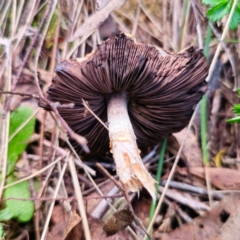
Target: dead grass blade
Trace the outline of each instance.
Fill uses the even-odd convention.
[[[66,170],[68,162],[69,162],[69,153],[67,157],[66,155],[66,159],[63,165],[62,170],[60,173],[56,187],[54,193],[53,198],[56,198],[58,194],[60,186],[61,186],[63,179],[64,174]],[[50,220],[55,203],[55,199],[51,204],[49,208],[47,217],[46,218],[44,226],[41,237],[40,239],[43,240],[45,239],[47,233]]]
[[[122,6],[125,2],[127,0],[112,0],[111,3],[112,4],[107,4],[104,8],[97,12],[86,20],[81,26],[81,27],[76,30],[73,36],[71,36],[69,40],[70,42],[75,40],[75,39],[84,35],[87,35],[92,32],[108,17],[110,13]]]

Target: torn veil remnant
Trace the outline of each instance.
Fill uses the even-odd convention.
[[[201,51],[191,47],[177,54],[171,54],[157,48],[136,42],[134,38],[128,34],[122,33],[114,36],[97,46],[96,50],[80,60],[64,60],[56,67],[56,74],[48,91],[48,99],[54,102],[58,101],[62,104],[75,103],[75,108],[59,108],[59,113],[73,130],[87,139],[91,154],[100,154],[109,149],[109,138],[111,151],[116,163],[117,174],[127,190],[137,191],[144,186],[155,199],[155,181],[147,171],[142,162],[139,148],[156,143],[173,132],[178,132],[188,124],[194,108],[206,90],[207,62]],[[86,101],[93,112],[104,122],[109,122],[109,133],[93,115],[86,112],[81,99]],[[81,147],[73,140],[73,147],[81,154]]]

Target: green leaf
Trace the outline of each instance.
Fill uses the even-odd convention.
[[[235,113],[240,115],[240,104],[235,104],[233,107],[233,109],[234,113]]]
[[[230,24],[230,28],[233,30],[237,28],[239,23],[240,23],[240,7],[238,6],[236,6],[235,10],[232,17]]]
[[[34,130],[35,122],[35,118],[32,118],[11,140],[9,143],[8,148],[8,169],[7,174],[9,174],[12,172],[20,154],[22,154],[25,149],[27,145],[27,141],[31,136]],[[33,110],[29,107],[25,106],[17,109],[11,114],[10,123],[9,136],[10,136],[33,114]]]
[[[0,221],[8,221],[12,219],[13,217],[14,219],[14,215],[13,214],[9,208],[6,208],[0,211]]]
[[[5,235],[6,235],[2,224],[0,222],[0,239],[4,239]]]
[[[212,21],[214,22],[219,20],[223,18],[223,16],[229,13],[231,8],[232,3],[227,1],[228,2],[223,2],[215,6],[208,9],[207,14],[208,18]]]
[[[228,2],[228,0],[202,0],[202,3],[206,5],[209,5],[214,6],[219,4],[222,3]]]
[[[235,117],[231,119],[225,120],[229,123],[240,123],[240,116],[236,116],[238,117]]]
[[[27,200],[20,200],[8,199],[10,200],[6,200],[4,209],[0,211],[0,221],[5,221],[13,218],[17,218],[19,222],[27,222],[32,218],[34,211],[34,205],[33,201]],[[12,198],[10,197],[17,198],[30,198],[31,196],[29,188],[29,184],[28,180],[8,188],[4,191],[4,198]],[[8,184],[13,182],[17,180],[13,178],[7,182]]]

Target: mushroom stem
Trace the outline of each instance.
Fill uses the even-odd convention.
[[[128,114],[126,94],[124,93],[118,93],[111,97],[108,103],[108,110],[107,108],[109,127],[110,146],[116,165],[116,170],[121,182],[125,186],[126,190],[134,192],[138,191],[140,187],[145,187],[148,191],[154,200],[156,197],[155,180],[151,176],[146,169],[144,165],[140,156],[140,151],[138,148],[136,141],[136,137]]]

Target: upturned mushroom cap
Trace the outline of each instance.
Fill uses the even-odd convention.
[[[56,67],[56,75],[53,79],[52,84],[48,91],[48,99],[54,102],[58,101],[62,104],[69,103],[75,103],[74,109],[66,108],[59,108],[60,114],[74,131],[87,139],[91,154],[100,154],[109,149],[109,139],[108,132],[96,118],[91,113],[87,113],[85,107],[83,106],[82,99],[88,102],[89,107],[103,122],[107,122],[107,105],[108,101],[113,94],[123,92],[126,94],[128,103],[128,111],[137,140],[138,146],[140,147],[156,143],[170,134],[181,130],[187,125],[193,112],[194,108],[199,101],[206,90],[207,63],[202,51],[191,47],[177,54],[173,54],[167,53],[152,46],[136,42],[134,38],[128,34],[122,33],[112,37],[101,44],[89,55],[79,60],[64,60]],[[81,154],[81,148],[76,142],[72,142],[75,148]]]

